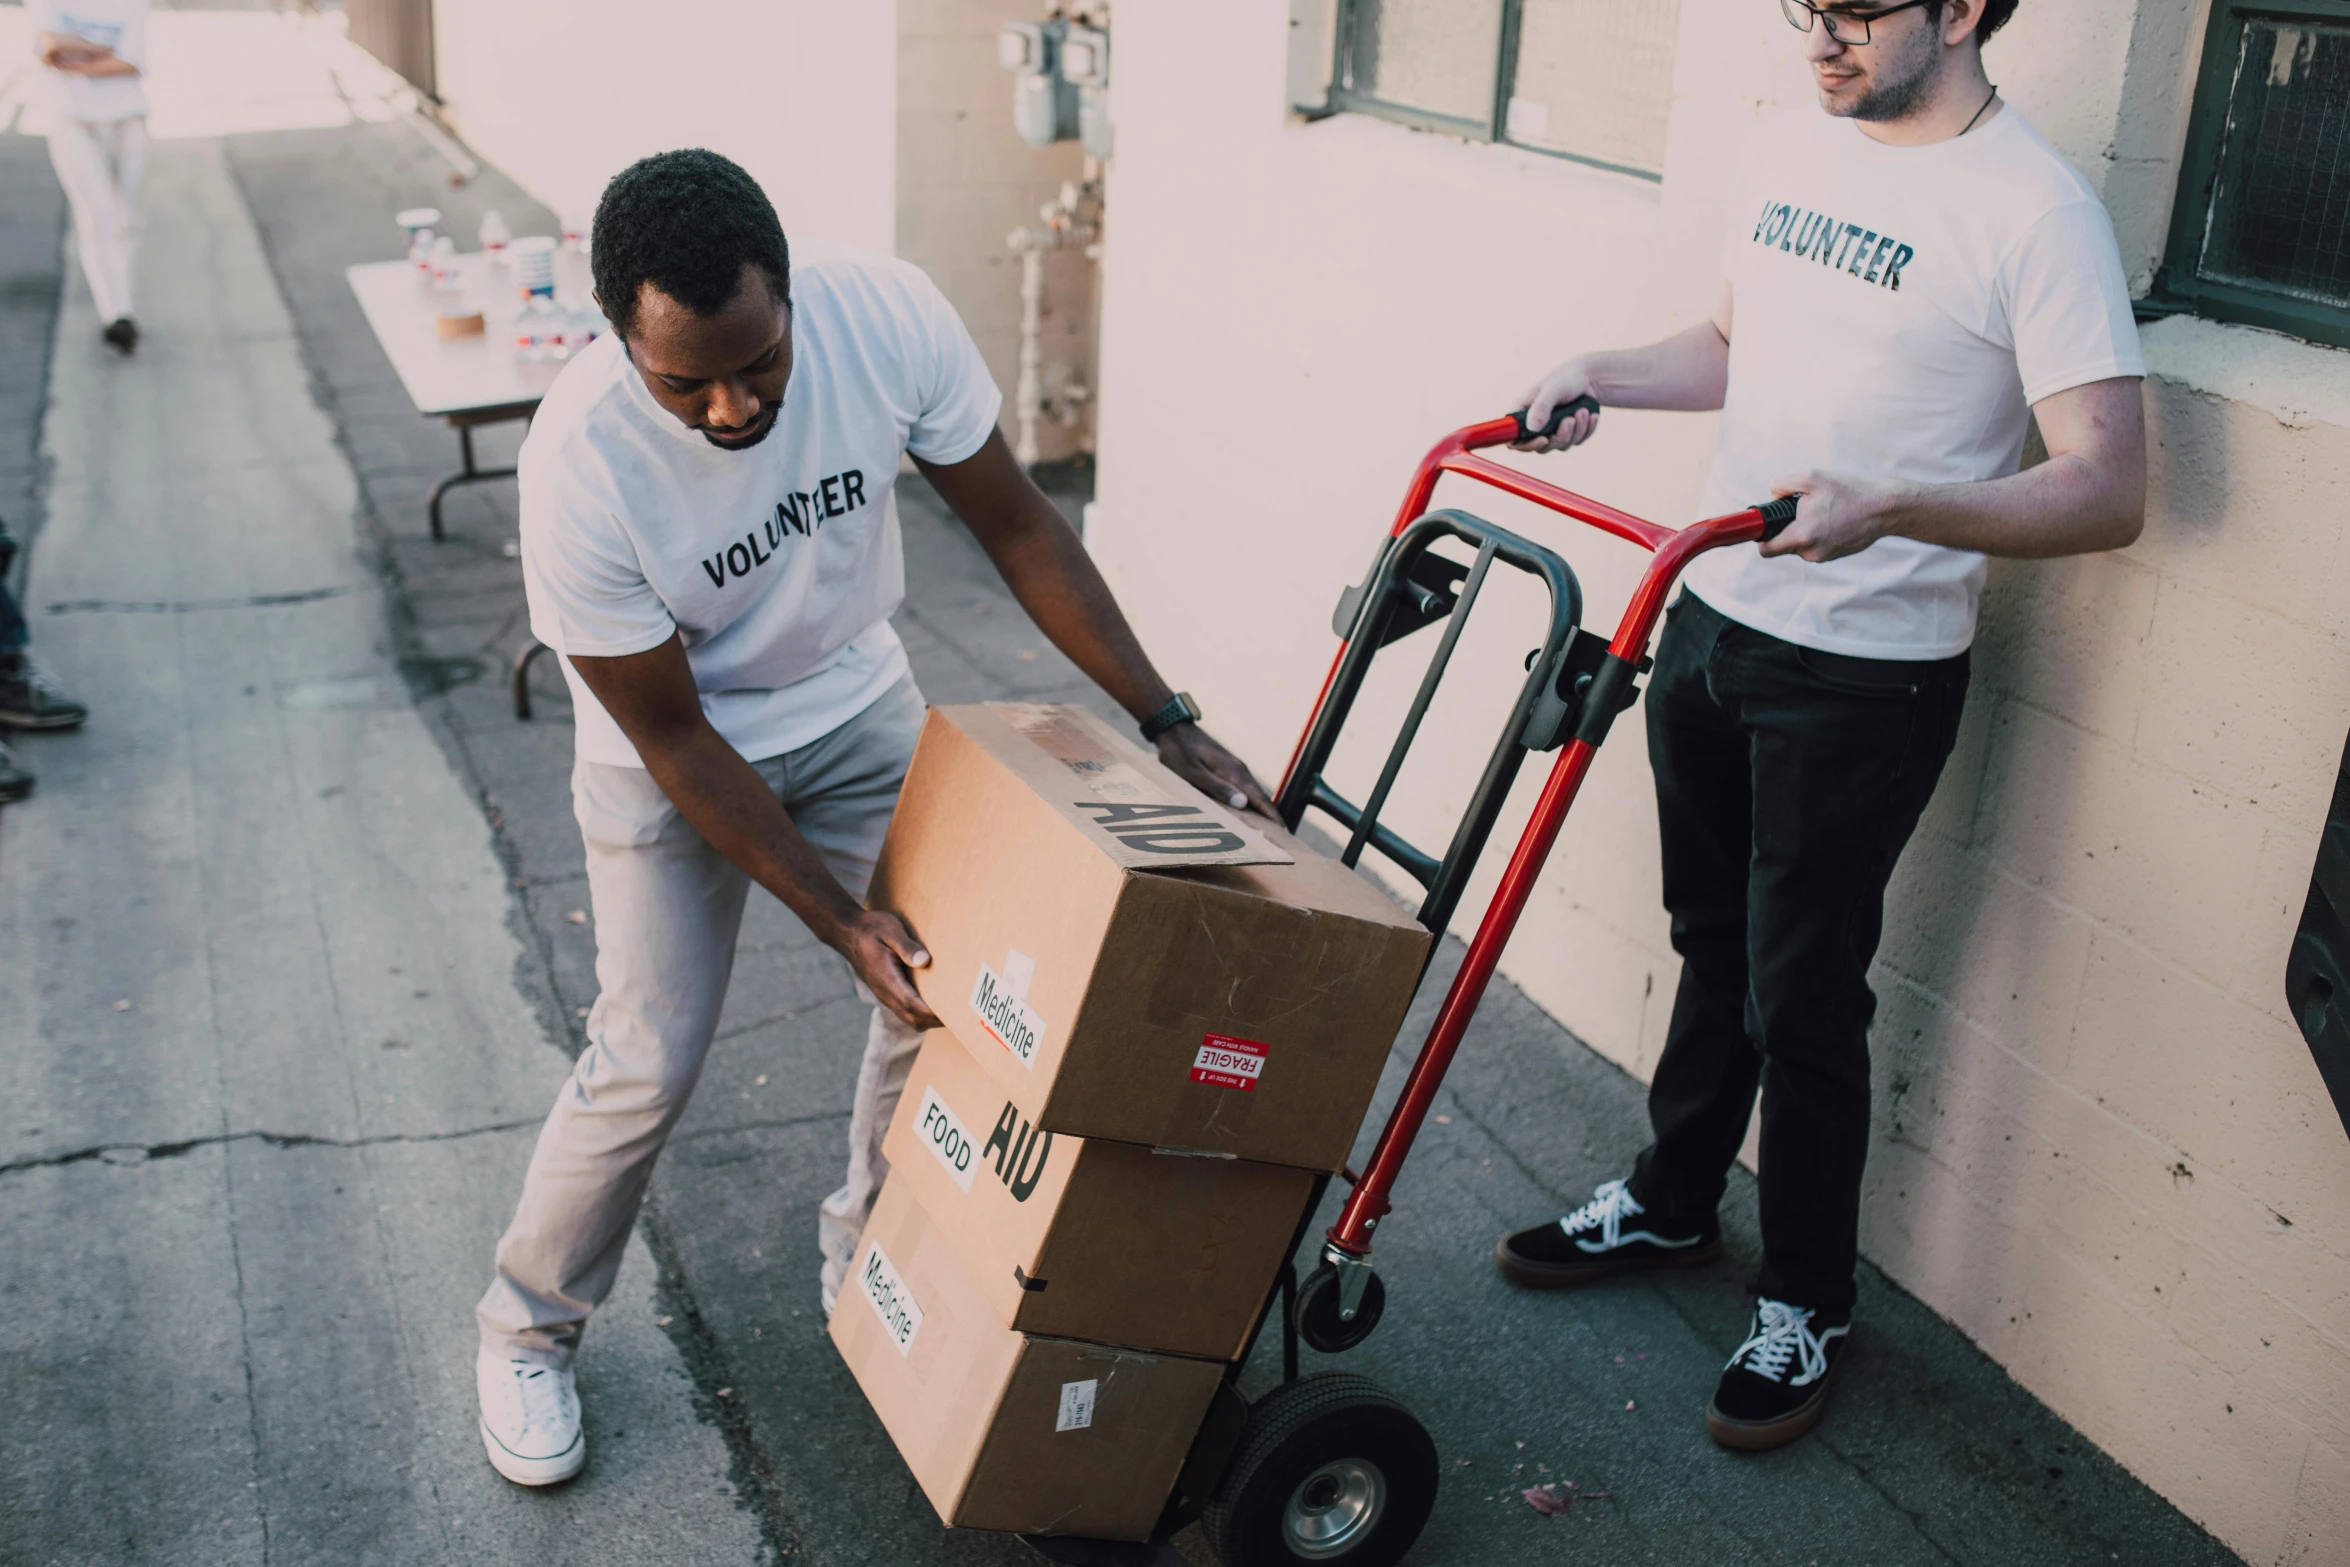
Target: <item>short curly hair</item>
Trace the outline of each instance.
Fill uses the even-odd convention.
[[[736,297],[745,265],[758,266],[772,282],[778,298],[788,298],[790,250],[774,206],[750,174],[731,160],[707,149],[689,148],[649,155],[624,169],[607,184],[593,217],[591,258],[595,288],[606,315],[624,340],[632,332],[642,289],[647,283],[698,314],[714,314]]]

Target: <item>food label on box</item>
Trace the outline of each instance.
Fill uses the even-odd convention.
[[[1217,1034],[1207,1034],[1195,1058],[1189,1081],[1252,1092],[1262,1072],[1268,1048],[1265,1044]]]
[[[973,1142],[969,1132],[939,1096],[935,1086],[926,1086],[917,1119],[917,1131],[920,1139],[960,1188],[967,1193],[971,1190],[975,1162]]]
[[[1098,1391],[1098,1378],[1062,1383],[1055,1429],[1057,1433],[1090,1427],[1093,1421]]]
[[[860,1286],[901,1355],[907,1355],[923,1321],[923,1314],[898,1272],[878,1244],[870,1244],[866,1262],[859,1274]]]
[[[1001,973],[982,962],[969,998],[969,1006],[992,1036],[1031,1070],[1045,1033],[1045,1022],[1025,1004],[1025,996],[1034,968],[1034,959],[1012,949]]]

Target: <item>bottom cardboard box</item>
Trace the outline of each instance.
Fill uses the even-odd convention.
[[[1143,1353],[1021,1333],[1005,1325],[934,1223],[899,1181],[884,1184],[829,1325],[831,1337],[942,1521],[956,1527],[1144,1540],[1158,1519],[1225,1368],[1218,1362]]]

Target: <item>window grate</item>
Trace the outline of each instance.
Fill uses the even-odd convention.
[[[1342,0],[1332,106],[1480,139],[1501,141],[1653,179],[1663,170],[1681,0]]]
[[[2237,53],[2198,274],[2206,280],[2264,288],[2325,305],[2350,306],[2350,28],[2248,18]]]
[[[1505,120],[1505,136],[1512,142],[1601,162],[1655,172],[1663,170],[1680,0],[1523,0],[1514,85]]]

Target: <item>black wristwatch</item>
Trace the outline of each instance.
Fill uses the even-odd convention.
[[[1181,723],[1197,721],[1201,716],[1200,711],[1188,693],[1178,693],[1139,723],[1141,738],[1147,743],[1155,742],[1158,737]]]

